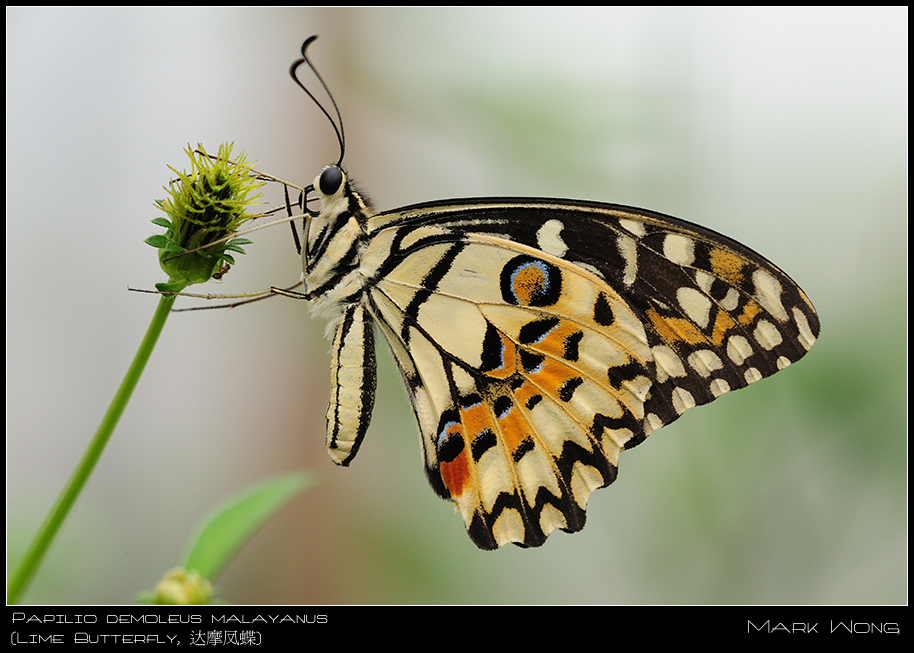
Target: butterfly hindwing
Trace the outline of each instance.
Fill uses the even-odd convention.
[[[585,524],[583,510],[590,492],[614,480],[618,450],[641,426],[632,411],[638,412],[649,380],[643,373],[612,387],[606,371],[610,360],[642,370],[649,353],[640,324],[621,302],[590,273],[549,256],[515,246],[507,241],[464,234],[457,240],[421,240],[418,250],[389,252],[400,264],[385,272],[368,292],[383,332],[398,359],[420,423],[429,479],[439,494],[457,502],[475,542],[483,548],[495,548],[509,541],[538,546],[553,529],[578,530]],[[600,325],[592,315],[569,315],[585,292],[593,305],[615,302],[618,319],[614,324]],[[537,285],[537,274],[542,288],[551,283],[559,292],[532,298],[524,292]],[[431,263],[430,269],[417,270],[414,264]]]

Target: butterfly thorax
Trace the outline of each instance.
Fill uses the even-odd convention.
[[[306,236],[307,246],[303,251],[303,261],[305,288],[311,299],[311,311],[314,316],[329,320],[327,333],[332,334],[345,306],[360,301],[366,282],[359,269],[361,259],[368,240],[364,225],[373,211],[368,203],[348,180],[344,180],[339,190],[330,196],[319,191],[321,206],[319,213],[310,219]]]

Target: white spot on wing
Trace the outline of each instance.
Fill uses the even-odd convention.
[[[678,265],[685,266],[691,266],[694,261],[694,241],[687,237],[677,234],[669,234],[664,238],[663,254],[667,259]]]
[[[712,275],[700,270],[696,270],[694,274],[694,279],[697,287],[701,289],[706,294],[710,294],[712,285],[715,279]]]
[[[646,229],[644,223],[637,221],[626,219],[619,219],[620,226],[639,238],[646,235]]]
[[[682,287],[677,292],[677,300],[682,309],[691,320],[701,328],[707,328],[711,303],[710,299],[705,295],[695,289],[686,287]]]
[[[661,428],[664,424],[660,417],[653,413],[649,413],[645,418],[644,429],[645,436],[649,435],[655,430]]]
[[[522,519],[518,511],[514,509],[505,509],[494,523],[492,529],[493,536],[499,546],[512,541],[523,541],[523,537],[525,530]]]
[[[737,335],[728,339],[726,348],[727,354],[731,361],[740,367],[753,352],[753,349],[747,340],[743,336]]]
[[[781,301],[782,287],[779,281],[767,271],[763,269],[757,269],[752,276],[753,283],[755,287],[756,297],[758,301],[769,313],[782,322],[788,319],[787,313]]]
[[[544,534],[547,535],[557,529],[567,527],[567,523],[563,515],[560,511],[550,504],[546,504],[541,510],[539,519],[540,527]]]
[[[750,368],[744,373],[744,377],[747,383],[750,384],[763,378],[760,372],[755,368]]]
[[[725,296],[721,301],[720,304],[723,309],[727,311],[733,311],[737,308],[739,300],[739,292],[734,288],[730,288]]]
[[[714,351],[706,350],[698,350],[689,355],[687,361],[691,368],[701,376],[706,378],[711,376],[714,371],[723,368],[721,360]]]
[[[810,328],[805,314],[797,308],[795,306],[792,311],[794,316],[795,321],[798,327],[799,335],[799,341],[804,348],[808,350],[816,340]]]
[[[757,325],[755,330],[753,336],[760,346],[767,350],[771,350],[782,342],[782,338],[781,334],[775,325],[765,320],[760,320]]]
[[[625,263],[623,274],[623,283],[627,286],[631,286],[635,281],[637,277],[638,264],[637,257],[637,244],[634,238],[622,235],[619,235],[617,239],[617,245],[619,252]]]
[[[682,377],[686,375],[685,369],[680,358],[669,347],[661,345],[652,348],[652,352],[655,363],[657,375],[657,382],[662,383],[670,377]]]
[[[594,467],[586,465],[580,462],[576,462],[573,468],[571,480],[571,486],[572,494],[575,500],[581,508],[585,508],[589,495],[595,490],[602,486],[603,482],[603,477]]]
[[[675,411],[680,415],[690,408],[694,407],[696,404],[692,395],[688,391],[683,388],[675,387],[672,393],[672,405]]]
[[[714,397],[718,397],[727,392],[731,389],[728,382],[722,379],[716,379],[711,382],[710,386],[710,390]]]
[[[537,242],[538,246],[542,251],[560,258],[564,257],[568,248],[561,238],[561,233],[564,227],[563,223],[555,218],[544,223],[537,232]]]

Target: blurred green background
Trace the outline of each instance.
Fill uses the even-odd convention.
[[[375,418],[359,457],[348,470],[333,466],[324,450],[324,415],[329,388],[329,344],[303,303],[279,298],[233,311],[174,314],[103,459],[24,600],[39,603],[126,603],[178,562],[195,520],[242,486],[283,470],[316,469],[322,484],[297,498],[251,541],[216,584],[230,603],[905,603],[907,595],[906,413],[908,72],[907,9],[189,9],[7,8],[7,528],[9,559],[16,562],[89,441],[144,332],[157,300],[125,290],[163,280],[154,251],[144,243],[172,166],[185,167],[184,145],[233,141],[269,172],[305,184],[339,154],[330,126],[286,74],[305,36],[321,34],[311,51],[345,116],[348,168],[381,210],[433,199],[494,195],[574,197],[646,207],[717,229],[771,258],[803,286],[820,312],[823,334],[806,359],[777,376],[694,411],[622,457],[618,482],[590,498],[587,527],[574,537],[558,532],[540,549],[479,552],[465,535],[462,520],[426,486],[412,414],[389,354],[383,350]],[[242,292],[295,282],[301,270],[286,228],[260,232],[248,255],[212,292]]]

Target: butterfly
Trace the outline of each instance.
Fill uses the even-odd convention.
[[[327,415],[327,449],[334,462],[345,467],[355,458],[369,425],[376,391],[375,327],[387,343],[400,370],[419,427],[426,474],[436,494],[454,503],[473,542],[483,550],[510,544],[539,547],[555,529],[576,533],[584,527],[586,505],[592,492],[616,480],[619,455],[692,408],[778,372],[805,355],[819,335],[819,319],[807,295],[778,267],[742,244],[706,228],[653,211],[612,204],[562,199],[494,198],[435,201],[377,213],[341,167],[345,141],[339,119],[340,161],[324,168],[302,195],[302,207],[312,191],[320,202],[319,211],[307,211],[302,236],[304,294],[315,316],[328,320],[328,335],[332,336],[331,393]],[[306,53],[311,37],[289,73],[314,98],[295,75],[299,64],[307,63],[327,89]]]

